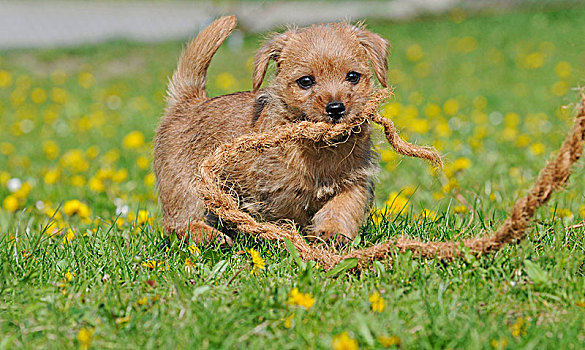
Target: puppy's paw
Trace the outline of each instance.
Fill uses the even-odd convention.
[[[355,234],[351,234],[337,223],[333,221],[329,221],[317,226],[313,229],[313,235],[319,240],[333,243],[338,247],[347,245],[355,238]]]

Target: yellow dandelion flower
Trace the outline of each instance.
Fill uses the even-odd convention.
[[[149,168],[151,163],[150,162],[150,161],[147,157],[143,156],[139,156],[136,161],[137,164],[139,168],[144,170],[145,169]]]
[[[4,70],[0,70],[0,88],[5,88],[11,85],[13,80],[12,77],[12,76],[8,71]]]
[[[147,297],[143,297],[137,300],[137,304],[141,306],[147,304],[148,300]]]
[[[508,343],[507,339],[506,338],[502,338],[498,340],[494,339],[490,341],[490,345],[495,349],[497,350],[501,350],[505,349]]]
[[[429,210],[425,208],[425,209],[422,210],[419,217],[422,219],[424,218],[432,222],[435,222],[438,218],[438,217],[437,213],[431,210]]]
[[[116,226],[120,229],[122,229],[126,222],[124,218],[122,217],[118,217],[116,220]]]
[[[529,145],[531,141],[530,137],[528,135],[522,134],[523,135],[519,135],[516,139],[516,145],[519,147],[525,147]]]
[[[386,163],[391,162],[397,159],[398,157],[397,153],[394,151],[389,149],[385,149],[380,152],[381,160]]]
[[[30,183],[26,182],[25,182],[18,190],[13,193],[13,195],[22,200],[26,199],[30,193],[32,189],[32,185]]]
[[[464,205],[456,205],[458,206],[454,206],[453,209],[454,212],[459,214],[468,212],[467,211],[467,207]]]
[[[89,181],[88,185],[91,191],[97,192],[99,193],[104,192],[106,187],[105,186],[104,182],[100,179],[95,177],[92,177]]]
[[[95,175],[95,178],[102,180],[107,180],[112,179],[115,173],[111,168],[99,168]]]
[[[298,288],[295,287],[295,288],[291,290],[289,294],[288,303],[293,306],[299,306],[304,308],[307,310],[311,308],[314,304],[315,300],[311,294],[299,292]]]
[[[526,335],[526,327],[527,327],[525,318],[519,317],[511,327],[511,332],[514,337],[518,338],[524,335]]]
[[[46,101],[47,97],[46,91],[41,88],[36,88],[31,91],[31,99],[34,103],[39,104],[40,104]]]
[[[42,211],[47,217],[54,217],[54,219],[58,220],[62,220],[62,216],[60,212],[58,211],[53,207],[52,207],[50,203],[45,203],[44,207]]]
[[[514,128],[510,127],[506,127],[502,132],[502,138],[507,141],[511,141],[515,139],[517,136],[517,130]]]
[[[9,155],[15,152],[15,146],[8,142],[3,142],[1,143],[0,144],[0,153],[4,155]]]
[[[64,203],[62,210],[65,215],[69,216],[73,216],[75,215],[81,218],[88,218],[90,214],[90,210],[88,206],[80,201],[76,199],[70,200]]]
[[[558,81],[552,85],[551,90],[552,93],[557,96],[562,96],[566,94],[569,88],[569,84],[567,82],[563,81]]]
[[[11,177],[9,173],[4,171],[0,171],[0,185],[5,186],[7,182],[11,179]]]
[[[108,164],[112,164],[116,162],[120,159],[120,151],[117,149],[111,149],[102,156],[102,159],[103,163]]]
[[[45,183],[50,185],[54,184],[59,180],[60,176],[60,171],[57,169],[49,169],[45,174],[43,179]]]
[[[93,329],[82,328],[78,331],[77,335],[77,339],[79,343],[79,348],[82,350],[86,350],[90,348],[91,343],[94,331]]]
[[[195,245],[194,244],[190,244],[188,248],[189,252],[193,255],[200,255],[201,253],[200,249]]]
[[[86,116],[79,118],[76,123],[77,130],[81,132],[86,132],[92,129],[93,126],[90,119]]]
[[[443,105],[443,111],[448,115],[452,116],[456,114],[459,110],[459,104],[457,100],[453,99],[448,99]]]
[[[93,75],[89,72],[81,72],[78,76],[78,83],[81,87],[85,88],[89,88],[93,85],[94,81],[95,80]]]
[[[82,187],[86,184],[86,180],[83,176],[79,175],[75,175],[71,177],[70,182],[72,186],[77,187]]]
[[[418,117],[419,112],[417,107],[408,105],[410,106],[404,106],[402,109],[402,117],[407,120],[410,120]]]
[[[216,84],[220,89],[224,90],[228,90],[234,87],[236,83],[236,79],[235,78],[231,73],[227,72],[222,72],[217,76],[216,80]]]
[[[417,63],[414,68],[413,71],[416,77],[420,78],[424,78],[428,76],[431,72],[431,65],[426,62],[422,61],[422,62]]]
[[[142,262],[141,266],[146,268],[154,270],[154,269],[167,270],[168,270],[168,267],[164,261],[149,260],[145,262]]]
[[[473,99],[472,104],[475,109],[482,110],[486,108],[487,106],[488,101],[486,97],[482,96],[478,96]]]
[[[58,104],[64,104],[67,102],[68,96],[67,91],[61,88],[55,87],[51,89],[51,91],[50,95],[52,101]]]
[[[459,157],[461,158],[457,158],[453,163],[453,167],[455,171],[459,171],[464,170],[470,168],[472,164],[470,159],[469,159],[465,157]]]
[[[252,274],[256,275],[260,274],[260,270],[263,270],[265,267],[265,262],[263,258],[261,256],[259,252],[251,248],[247,250],[252,259],[253,267],[251,273]]]
[[[409,202],[408,198],[396,192],[394,192],[389,195],[388,199],[383,203],[387,211],[395,215],[400,214],[406,214],[408,208]]]
[[[88,170],[90,166],[89,162],[86,160],[82,151],[78,149],[70,149],[61,157],[60,162],[62,166],[70,169],[75,172],[84,172]]]
[[[372,222],[376,227],[379,226],[382,221],[384,217],[384,212],[383,210],[379,208],[376,208],[371,211],[371,218]]]
[[[530,69],[537,69],[543,66],[545,59],[544,55],[543,54],[539,52],[535,52],[528,55],[524,58],[524,67]]]
[[[149,212],[145,210],[139,210],[139,211],[136,217],[136,224],[139,226],[146,224],[151,224],[152,222],[152,217],[151,217]]]
[[[512,128],[513,128],[517,127],[520,123],[521,122],[521,118],[519,114],[514,112],[508,112],[504,117],[504,121],[506,126]]]
[[[400,84],[404,79],[404,75],[402,71],[398,69],[391,69],[388,74],[391,82],[392,81],[395,84]]]
[[[65,71],[58,69],[51,72],[50,77],[51,81],[55,84],[60,85],[64,84],[67,80],[67,74]]]
[[[560,61],[555,67],[555,72],[559,78],[566,78],[570,76],[571,74],[571,64],[565,61]]]
[[[550,212],[555,214],[557,218],[558,217],[563,219],[568,218],[566,219],[571,219],[574,217],[572,211],[568,209],[560,208],[549,208]]]
[[[473,51],[478,47],[478,43],[476,39],[475,38],[470,36],[467,36],[462,38],[457,41],[456,46],[457,51],[464,53],[468,53]]]
[[[371,308],[373,312],[383,312],[385,308],[385,301],[380,295],[378,292],[374,292],[376,293],[371,294],[368,299],[371,305]]]
[[[46,158],[50,160],[56,159],[60,152],[60,149],[56,142],[52,140],[47,140],[43,142],[42,148]]]
[[[408,47],[406,53],[407,59],[412,62],[420,61],[424,56],[424,52],[421,46],[417,44],[413,44]]]
[[[380,344],[384,347],[388,348],[389,347],[396,346],[400,346],[402,341],[400,337],[396,335],[392,335],[394,336],[378,336],[377,339]]]
[[[430,129],[430,125],[428,121],[424,119],[416,118],[415,119],[411,119],[410,124],[409,123],[408,127],[410,130],[419,134],[423,134],[427,133]]]
[[[124,137],[122,142],[125,149],[135,149],[140,147],[144,145],[145,143],[145,137],[143,133],[139,131],[136,130],[131,132]]]
[[[358,341],[350,337],[348,333],[344,331],[344,332],[338,335],[334,336],[333,340],[332,341],[332,348],[335,350],[355,350],[359,349]]]
[[[19,107],[26,101],[27,95],[26,90],[21,89],[17,88],[12,92],[11,97],[11,103],[14,108],[18,108]]]
[[[534,155],[539,155],[545,152],[545,145],[539,142],[537,143],[535,143],[530,146],[530,152]]]
[[[292,327],[293,323],[293,319],[295,315],[293,312],[291,315],[287,316],[284,320],[284,327],[287,328],[287,329]]]
[[[43,121],[47,124],[52,124],[57,120],[59,116],[56,111],[49,109],[45,111],[45,112],[43,115]]]
[[[92,146],[90,146],[85,152],[86,155],[88,159],[92,160],[95,159],[100,152],[100,148],[94,145]]]
[[[128,178],[128,171],[125,169],[119,169],[119,170],[115,172],[112,176],[112,181],[117,182],[115,183],[120,183],[124,181]]]
[[[148,187],[153,187],[156,180],[154,173],[150,173],[146,175],[144,179],[144,184]]]
[[[65,274],[64,277],[65,281],[68,282],[72,281],[74,279],[75,275],[75,273],[73,273],[68,270]]]
[[[437,105],[432,103],[425,106],[424,113],[427,117],[431,118],[435,118],[439,116],[441,113],[441,108]]]
[[[67,229],[66,229],[64,233],[63,244],[66,245],[70,245],[72,241],[75,237],[75,234],[73,230],[69,228]]]
[[[441,121],[435,126],[435,130],[438,136],[441,137],[446,138],[451,136],[452,135],[452,131],[447,122],[443,121]]]
[[[381,114],[385,117],[390,119],[401,114],[402,106],[399,102],[391,102],[382,107],[382,109]]]
[[[3,209],[9,212],[13,212],[17,211],[20,207],[21,205],[19,199],[13,194],[6,196],[3,201],[2,204]]]

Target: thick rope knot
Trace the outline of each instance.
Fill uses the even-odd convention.
[[[223,220],[233,223],[240,231],[282,243],[288,238],[299,252],[302,259],[316,261],[328,270],[343,260],[350,258],[357,258],[360,266],[375,260],[390,259],[391,253],[395,251],[401,252],[412,251],[415,256],[451,260],[462,255],[461,247],[465,247],[473,254],[479,256],[496,252],[507,244],[519,242],[526,236],[526,229],[537,208],[545,204],[554,192],[562,188],[569,178],[572,165],[581,158],[585,136],[585,92],[581,91],[581,100],[571,133],[566,138],[555,157],[540,172],[536,182],[526,197],[522,198],[515,203],[509,216],[498,229],[492,234],[456,242],[425,242],[403,237],[397,237],[390,241],[342,254],[331,250],[322,245],[310,245],[300,234],[293,223],[283,225],[270,222],[258,222],[249,214],[241,210],[235,197],[224,190],[221,180],[221,173],[233,159],[237,159],[244,153],[252,151],[259,153],[269,148],[303,140],[332,142],[338,137],[367,122],[373,122],[383,126],[386,139],[396,152],[403,155],[425,159],[437,166],[442,166],[441,157],[434,148],[410,144],[399,137],[393,123],[377,113],[380,104],[393,94],[390,89],[382,89],[375,92],[360,114],[345,122],[333,125],[326,123],[301,122],[281,127],[276,131],[258,134],[245,135],[222,145],[211,155],[203,160],[200,166],[200,176],[196,189],[210,211]]]

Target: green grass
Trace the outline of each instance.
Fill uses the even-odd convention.
[[[363,348],[382,348],[379,336],[399,336],[403,348],[506,348],[580,348],[585,338],[584,228],[565,229],[585,219],[583,165],[580,161],[567,188],[554,196],[549,206],[538,211],[527,240],[488,257],[463,259],[450,263],[395,254],[390,262],[382,262],[360,272],[328,277],[318,265],[299,266],[285,248],[245,236],[232,248],[200,247],[201,253],[195,255],[187,245],[163,236],[150,165],[153,132],[163,110],[166,85],[183,43],[144,44],[115,42],[69,49],[0,52],[0,349],[83,347],[83,332],[90,331],[92,348],[331,348],[333,338],[346,331]],[[402,233],[425,240],[446,240],[483,234],[499,227],[512,203],[523,195],[568,130],[577,93],[569,88],[582,84],[585,73],[584,9],[557,12],[515,13],[465,19],[434,18],[408,23],[370,22],[369,28],[391,40],[390,77],[396,88],[396,96],[383,110],[411,142],[436,145],[445,156],[447,176],[478,212],[467,231],[468,214],[421,160],[395,157],[377,134],[376,145],[382,156],[376,199],[379,208],[397,198],[409,201],[402,215],[392,213],[367,221],[356,246],[368,246]],[[251,58],[262,37],[249,36],[241,48],[222,47],[212,63],[208,87],[210,96],[251,88]],[[289,293],[295,288],[314,297],[315,304],[307,310],[289,304]],[[266,269],[252,276],[249,248],[257,249],[266,262]],[[385,311],[374,313],[368,300],[377,291],[385,301]],[[13,194],[9,188],[19,178],[25,187]]]

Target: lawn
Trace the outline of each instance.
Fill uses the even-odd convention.
[[[527,240],[489,257],[460,259],[450,263],[398,254],[365,270],[329,276],[318,266],[297,263],[283,246],[245,236],[232,247],[197,246],[164,237],[151,166],[153,133],[164,107],[165,90],[183,43],[143,44],[119,41],[67,49],[0,51],[0,349],[25,348],[344,348],[545,348],[581,348],[585,338],[585,227],[573,227],[585,219],[585,188],[583,162],[578,163],[567,187],[537,212]],[[467,238],[489,233],[503,222],[512,203],[524,194],[570,128],[579,85],[585,79],[585,8],[545,12],[519,12],[470,17],[456,10],[447,16],[402,23],[368,22],[368,27],[391,41],[390,74],[396,96],[381,108],[381,113],[394,121],[402,136],[415,143],[434,145],[445,157],[444,177],[438,177],[424,161],[396,156],[385,143],[381,131],[374,136],[381,163],[376,192],[376,206],[354,245],[362,248],[401,234],[428,241]],[[221,48],[211,64],[207,88],[212,96],[251,88],[252,57],[263,37],[259,35],[245,35],[243,43],[233,41]],[[474,208],[475,216],[453,196],[460,192]]]

